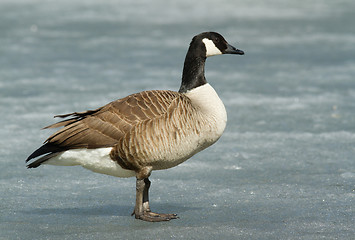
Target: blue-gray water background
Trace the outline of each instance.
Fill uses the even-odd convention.
[[[181,1],[79,0],[48,1],[32,0],[0,0],[0,239],[343,239],[354,239],[355,157],[355,0],[325,0],[307,1],[257,0],[251,1],[233,0]],[[178,213],[181,219],[162,223],[149,223],[135,220],[131,215],[135,198],[135,179],[121,179],[93,173],[79,167],[63,167],[45,166],[32,170],[26,170],[24,161],[29,154],[40,145],[52,131],[39,129],[54,122],[53,115],[96,108],[134,92],[150,89],[179,89],[183,62],[189,42],[195,34],[211,30],[219,32],[233,45],[245,51],[246,56],[220,56],[209,58],[206,67],[206,79],[213,85],[226,105],[229,120],[225,133],[215,145],[175,168],[152,173],[151,206],[154,211]]]

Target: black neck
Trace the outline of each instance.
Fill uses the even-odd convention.
[[[206,58],[205,55],[205,51],[204,47],[199,49],[192,45],[190,45],[190,47],[186,56],[184,64],[182,79],[181,85],[179,91],[181,93],[187,92],[187,91],[192,89],[203,85],[207,83],[207,82],[204,75],[204,70]]]

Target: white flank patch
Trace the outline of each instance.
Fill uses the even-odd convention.
[[[62,166],[72,166],[79,165],[94,172],[105,174],[117,177],[131,177],[135,176],[135,172],[131,170],[127,170],[122,168],[119,164],[112,160],[109,155],[112,148],[99,148],[97,149],[78,149],[68,150],[56,156],[45,162],[45,164],[55,165]]]
[[[205,45],[206,49],[206,57],[217,55],[223,54],[222,53],[215,45],[212,40],[208,39],[209,38],[205,38],[202,40]]]

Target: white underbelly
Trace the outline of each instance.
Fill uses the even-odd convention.
[[[55,156],[44,163],[45,164],[55,165],[60,166],[74,166],[79,165],[94,172],[105,174],[117,177],[123,177],[123,178],[136,176],[135,171],[123,169],[117,162],[113,161],[110,157],[110,152],[112,148],[109,148],[87,149],[76,149],[68,150]]]

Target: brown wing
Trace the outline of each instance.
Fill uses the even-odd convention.
[[[144,120],[154,118],[165,113],[174,98],[179,97],[179,93],[171,91],[146,91],[134,94],[108,104],[96,110],[61,116],[64,117],[73,116],[75,117],[47,127],[48,128],[66,126],[46,139],[46,143],[50,143],[67,149],[80,148],[92,148],[107,147],[115,145],[120,138],[135,125]]]
[[[42,147],[36,150],[27,160],[27,161],[47,153],[53,153],[63,151],[70,149],[85,148],[91,148],[110,147],[115,145],[121,137],[135,125],[142,121],[155,118],[165,113],[173,100],[181,94],[171,91],[146,91],[134,94],[112,102],[98,109],[84,112],[77,112],[69,114],[56,116],[57,117],[73,117],[46,127],[47,128],[64,127],[56,132],[47,139]]]

